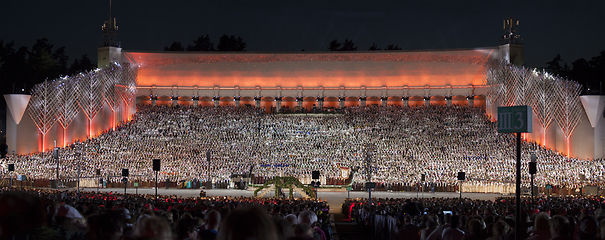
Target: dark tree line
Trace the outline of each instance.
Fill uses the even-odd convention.
[[[63,76],[69,75],[88,70],[94,69],[96,66],[89,57],[85,53],[80,59],[75,59],[73,63],[69,65],[69,58],[66,53],[65,47],[61,47],[55,48],[53,44],[49,43],[48,39],[45,38],[37,40],[35,44],[30,48],[23,46],[17,48],[13,42],[5,42],[0,39],[0,89],[3,94],[22,92],[29,93],[29,90],[36,84],[42,82],[46,79],[51,80]]]
[[[395,45],[392,44],[388,45],[386,49],[383,50],[402,50],[402,48],[396,45]],[[381,50],[380,47],[379,49],[376,43],[372,43],[374,44],[367,50],[372,51],[377,50]]]
[[[583,85],[583,94],[602,94],[603,90],[605,90],[605,71],[605,50],[602,50],[599,55],[593,57],[588,61],[583,58],[578,59],[572,62],[571,66],[564,62],[559,53],[550,61],[546,63],[545,70],[553,74],[561,76],[578,82]]]
[[[352,40],[345,39],[345,41],[341,43],[337,39],[333,39],[335,40],[331,41],[328,47],[328,51],[355,51],[358,49],[357,48],[352,41]],[[390,44],[383,50],[402,50],[402,48],[396,45]],[[381,50],[376,43],[373,43],[371,47],[369,47],[369,51]]]
[[[205,51],[246,51],[246,43],[241,36],[236,38],[233,34],[229,36],[225,34],[219,38],[219,42],[215,48],[213,44],[208,35],[203,35],[199,37],[195,40],[193,40],[193,44],[189,45],[185,48],[180,42],[175,41],[171,45],[164,48],[164,51],[186,51]]]

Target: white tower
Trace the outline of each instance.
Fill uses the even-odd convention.
[[[524,66],[524,51],[523,40],[516,30],[518,30],[519,22],[516,18],[510,17],[504,20],[503,24],[505,32],[500,41],[499,52],[502,59],[508,63],[518,66]]]
[[[118,34],[118,27],[116,24],[116,20],[112,17],[111,12],[111,0],[110,0],[110,4],[109,21],[105,21],[102,27],[102,33],[104,40],[101,45],[98,49],[98,68],[104,67],[108,65],[112,62],[121,62],[121,43],[115,40]]]

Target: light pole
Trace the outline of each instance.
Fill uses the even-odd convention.
[[[537,161],[536,163],[537,158],[535,154],[535,153],[532,152],[531,155],[531,160],[529,163],[529,171],[531,178],[530,186],[531,190],[532,208],[535,206],[534,203],[534,174],[538,173],[537,172]]]
[[[8,170],[10,174],[9,176],[10,188],[12,191],[12,177],[14,170],[14,164],[12,163],[10,164],[8,164]]]
[[[208,189],[212,188],[212,186],[210,174],[211,155],[210,150],[207,150],[206,155],[207,160],[208,164],[207,175],[206,189]]]
[[[366,175],[367,173],[366,187],[368,191],[368,205],[371,205],[372,201],[371,196],[371,191],[372,187],[375,187],[375,184],[371,182],[371,167],[372,160],[371,158],[373,154],[374,146],[371,146],[373,145],[369,143],[367,144],[366,145]]]
[[[426,174],[422,173],[424,174],[421,174],[421,185],[423,188],[423,196],[424,194],[424,190],[426,178]],[[418,199],[418,194],[417,197]]]
[[[160,170],[160,166],[161,160],[159,159],[154,159],[153,162],[153,169],[155,172],[155,179],[156,187],[155,192],[156,202],[158,199],[158,192],[157,194],[158,188],[158,173]]]
[[[99,185],[102,184],[102,179],[100,179],[100,174],[100,169],[96,169],[96,177],[99,178],[100,180],[98,184],[97,185],[97,193],[99,193]]]
[[[58,190],[59,186],[59,163],[58,148],[55,147],[53,150],[53,157],[57,163],[56,168],[56,177],[55,186]]]
[[[123,168],[122,171],[122,175],[123,179],[122,180],[124,184],[124,195],[125,199],[126,197],[127,191],[126,193],[127,187],[129,172],[130,171],[126,168]]]
[[[78,152],[79,157],[78,155],[78,167],[77,184],[77,193],[79,199],[80,193],[80,184],[79,186],[80,180],[80,168],[82,155],[82,151],[80,149]]]

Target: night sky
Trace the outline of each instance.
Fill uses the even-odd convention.
[[[406,50],[421,49],[443,49],[497,46],[503,33],[502,22],[506,17],[515,17],[520,21],[519,32],[524,40],[526,67],[544,67],[558,52],[568,64],[579,58],[589,59],[605,49],[605,1],[600,0],[564,1],[473,1],[459,0],[437,1],[333,1],[329,0],[319,1],[287,0],[276,1],[176,0],[113,0],[112,14],[117,20],[120,32],[118,38],[124,50],[151,51],[160,51],[175,41],[180,41],[185,47],[199,36],[208,34],[215,45],[222,34],[241,36],[247,44],[247,50],[253,52],[325,51],[330,41],[336,38],[342,43],[345,38],[352,39],[359,50],[367,50],[375,41],[381,49],[392,43]],[[31,47],[38,38],[47,38],[55,47],[66,46],[70,64],[85,53],[95,62],[97,58],[96,49],[102,40],[101,25],[108,19],[109,1],[93,0],[66,1],[62,0],[0,0],[0,40],[14,41],[17,47],[24,46]]]

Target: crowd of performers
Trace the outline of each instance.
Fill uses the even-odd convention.
[[[257,179],[269,179],[275,176],[297,176],[303,182],[310,179],[312,171],[319,170],[325,185],[329,182],[343,183],[348,177],[341,169],[354,171],[352,183],[366,182],[366,171],[371,170],[373,182],[388,184],[416,184],[424,173],[426,181],[441,186],[457,184],[457,172],[466,172],[466,181],[473,184],[515,183],[515,137],[511,134],[498,134],[496,123],[489,120],[484,109],[462,106],[379,107],[349,108],[338,114],[267,114],[252,107],[219,107],[157,106],[139,105],[133,120],[88,140],[77,142],[59,150],[59,178],[75,178],[79,170],[82,177],[96,177],[96,169],[100,170],[100,176],[119,176],[123,168],[129,169],[131,177],[144,181],[152,181],[156,178],[152,166],[152,159],[162,159],[159,179],[169,179],[173,182],[211,179],[215,182],[229,181],[232,174],[252,172]],[[580,159],[569,157],[535,143],[523,141],[522,146],[522,162],[529,162],[531,152],[536,154],[538,161],[538,172],[535,176],[535,184],[539,186],[551,185],[573,188],[589,185],[605,186],[603,175],[605,171],[603,159]],[[22,155],[8,155],[0,171],[1,177],[8,177],[6,163],[15,163],[15,173],[25,175],[30,179],[55,179],[57,164],[49,151]],[[530,183],[526,164],[522,164],[523,184]],[[209,150],[211,157],[209,162],[205,157]],[[119,182],[121,177],[106,179]]]

